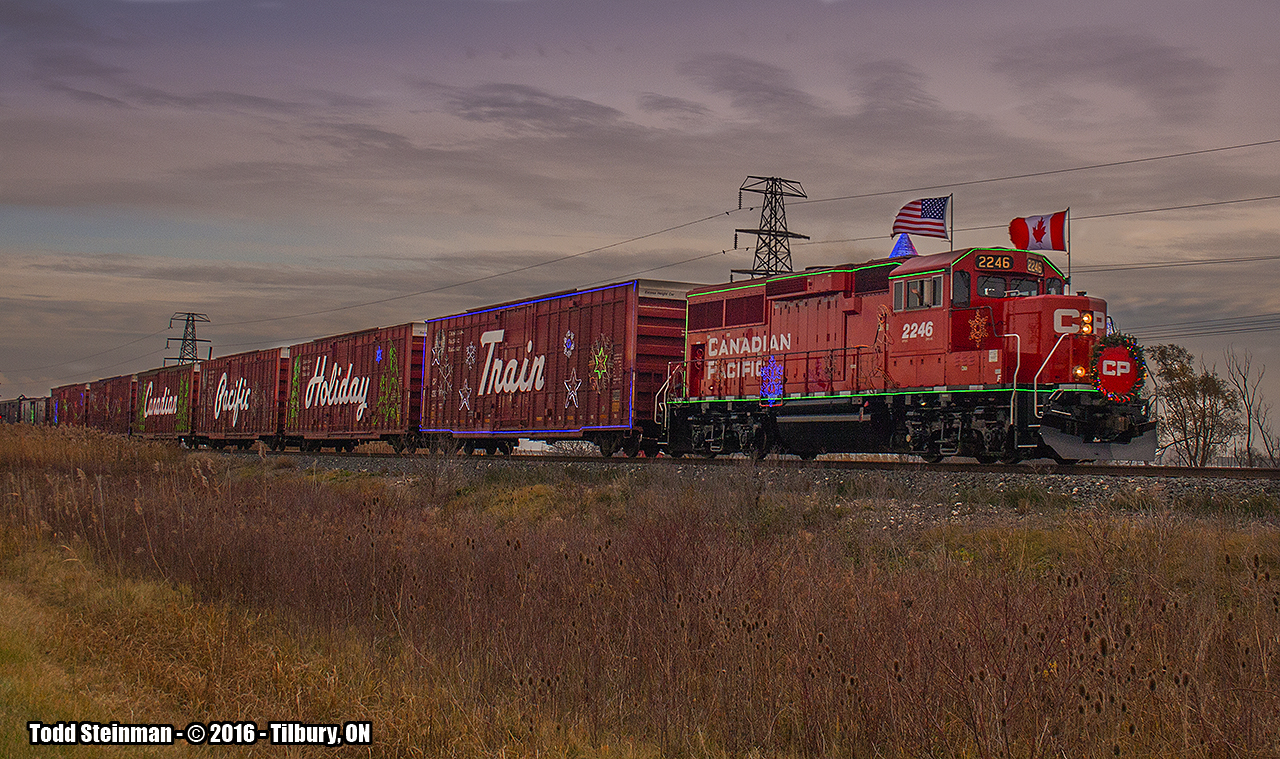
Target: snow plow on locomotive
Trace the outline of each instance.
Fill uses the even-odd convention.
[[[789,452],[808,458],[827,452],[916,454],[932,462],[954,454],[990,462],[1052,457],[1058,460],[1151,460],[1155,453],[1155,426],[1147,402],[1139,397],[1145,373],[1141,350],[1131,339],[1110,333],[1105,301],[1082,294],[1065,295],[1065,276],[1039,253],[1001,248],[973,248],[933,255],[878,260],[695,289],[688,294],[685,362],[675,365],[659,396],[656,417],[664,420],[671,454],[696,454]]]

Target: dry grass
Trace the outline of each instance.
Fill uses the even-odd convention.
[[[13,567],[36,545],[60,545],[121,575],[164,581],[120,591],[108,602],[36,582],[42,572],[20,571],[31,593],[68,611],[61,656],[79,662],[78,648],[120,661],[119,670],[181,712],[257,719],[374,720],[378,755],[729,756],[1271,756],[1280,750],[1280,543],[1275,525],[1190,514],[1149,495],[1139,510],[1080,513],[1031,489],[1018,490],[998,503],[1014,514],[1030,503],[1062,510],[1055,520],[1017,528],[938,528],[874,535],[838,503],[896,496],[885,482],[860,477],[826,490],[784,476],[768,485],[750,464],[683,480],[669,466],[622,475],[514,470],[470,476],[442,459],[425,459],[418,486],[396,486],[380,478],[317,476],[262,460],[248,465],[145,447],[116,455],[133,468],[88,469],[100,446],[130,448],[124,441],[58,432],[0,430],[0,479],[4,479],[5,551]],[[57,453],[10,455],[43,445]]]

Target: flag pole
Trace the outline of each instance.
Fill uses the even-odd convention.
[[[950,220],[951,228],[949,232],[950,247],[953,252],[956,248],[954,237],[954,192],[949,196],[948,203],[950,214]]]
[[[1068,264],[1067,281],[1067,294],[1072,294],[1074,290],[1071,285],[1071,260],[1070,227],[1070,207],[1068,207],[1064,221]]]

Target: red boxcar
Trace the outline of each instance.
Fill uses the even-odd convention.
[[[124,435],[129,435],[132,417],[135,391],[135,375],[124,375],[100,380],[89,383],[85,411],[85,424],[96,429]]]
[[[137,378],[133,433],[146,438],[167,439],[190,439],[193,432],[193,412],[199,403],[201,373],[199,364],[184,364],[138,373]]]
[[[204,388],[199,400],[195,423],[195,442],[221,449],[230,443],[245,448],[260,439],[274,448],[282,447],[283,400],[287,389],[289,348],[273,348],[211,359],[200,363]]]
[[[88,385],[83,383],[62,386],[52,389],[48,412],[49,423],[57,425],[84,425]]]
[[[423,344],[426,325],[417,322],[318,339],[289,347],[288,391],[283,428],[287,443],[316,451],[322,445],[351,450],[358,442],[385,440],[398,450],[417,445]]]
[[[562,293],[480,309],[428,321],[428,366],[423,369],[422,433],[461,440],[464,449],[509,450],[517,438],[592,440],[608,455],[623,446],[631,455],[641,450],[657,452],[658,427],[654,422],[654,396],[667,377],[669,363],[682,360],[685,294],[694,284],[636,280],[592,289]]]
[[[0,401],[0,422],[11,424],[18,424],[21,420],[21,404],[20,399],[14,399],[4,400]]]

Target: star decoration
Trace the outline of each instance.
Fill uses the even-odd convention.
[[[565,402],[565,408],[568,408],[571,401],[575,408],[579,408],[578,395],[578,391],[582,382],[576,375],[576,367],[572,372],[570,379],[565,380],[564,384],[566,388],[567,394]]]
[[[472,390],[469,384],[469,378],[464,380],[462,388],[458,391],[460,398],[460,403],[459,410],[471,410],[471,404]]]
[[[607,386],[609,382],[610,365],[613,357],[612,353],[613,349],[612,341],[604,335],[600,335],[596,340],[591,350],[590,363],[592,389],[599,390]]]

